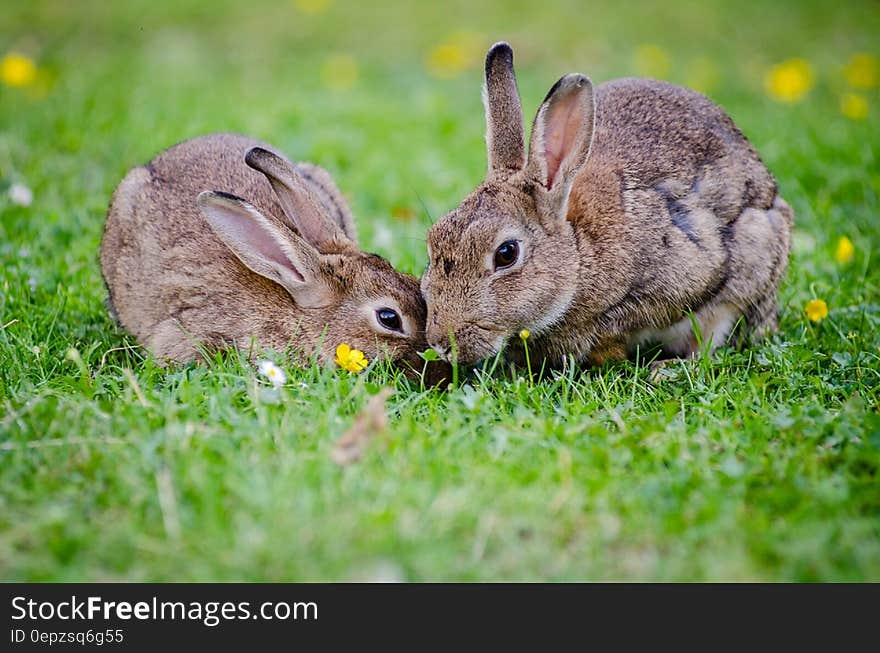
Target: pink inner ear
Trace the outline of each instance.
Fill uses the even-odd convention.
[[[548,106],[544,123],[544,132],[543,137],[544,153],[547,170],[547,188],[551,189],[555,182],[561,163],[571,151],[576,142],[583,120],[580,109],[579,94],[573,91],[565,97],[554,101]]]
[[[250,267],[258,271],[260,260],[271,262],[288,271],[299,281],[303,281],[304,277],[296,268],[279,243],[263,222],[266,220],[244,204],[224,199],[206,203],[208,214],[215,229],[230,249]]]
[[[296,268],[283,250],[281,246],[271,234],[261,225],[250,223],[244,227],[249,232],[247,237],[250,245],[254,249],[256,253],[273,262],[283,269],[287,270],[299,281],[304,281],[304,277]]]

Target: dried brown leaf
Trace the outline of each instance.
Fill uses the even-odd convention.
[[[331,453],[332,460],[342,466],[349,465],[360,460],[363,456],[371,440],[387,430],[388,418],[385,409],[386,400],[394,391],[390,388],[384,388],[370,399],[366,405],[357,415],[353,424],[337,441]]]

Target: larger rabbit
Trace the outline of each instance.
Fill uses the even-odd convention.
[[[550,90],[534,120],[528,156],[510,46],[499,42],[487,54],[485,95],[489,168],[486,180],[455,209],[431,227],[428,238],[429,262],[421,283],[428,307],[427,340],[442,356],[470,364],[498,353],[523,328],[534,334],[528,342],[530,356],[555,366],[566,355],[596,363],[625,356],[640,344],[656,343],[677,357],[692,354],[702,345],[718,346],[733,338],[758,337],[777,328],[777,289],[787,265],[793,216],[773,178],[749,142],[724,111],[699,93],[663,82],[643,79],[621,79],[594,86],[581,74],[564,75]],[[692,328],[691,316],[699,326],[699,338]]]
[[[395,271],[386,260],[358,248],[351,212],[328,174],[314,165],[294,164],[263,143],[238,135],[216,134],[188,140],[165,151],[144,166],[132,169],[115,191],[108,213],[101,250],[101,266],[110,294],[111,308],[123,326],[160,360],[185,361],[197,358],[202,347],[211,349],[235,345],[253,354],[266,347],[294,350],[307,363],[317,350],[324,361],[333,361],[335,347],[343,342],[373,358],[384,354],[417,370],[423,368],[418,352],[426,347],[424,335],[425,307],[416,278]]]

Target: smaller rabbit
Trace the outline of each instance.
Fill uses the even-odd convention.
[[[499,42],[487,54],[485,96],[489,168],[486,180],[455,209],[432,226],[428,235],[429,264],[421,282],[428,309],[427,340],[441,356],[467,364],[495,355],[523,328],[535,335],[527,342],[531,359],[558,366],[565,356],[592,363],[626,356],[640,345],[653,343],[672,356],[691,356],[703,345],[716,346],[763,335],[777,328],[776,292],[788,262],[793,214],[754,148],[723,110],[695,91],[649,79],[620,79],[594,87],[588,78],[577,73],[564,76],[551,88],[536,114],[527,155],[511,47]],[[521,348],[512,348],[512,359],[521,358]],[[700,333],[692,330],[691,313]]]
[[[319,167],[290,161],[264,144],[236,134],[215,134],[191,139],[168,149],[147,164],[130,170],[113,195],[106,222],[100,257],[113,315],[158,359],[181,362],[197,359],[202,346],[211,349],[236,346],[256,356],[258,348],[293,349],[300,363],[309,363],[317,349],[322,361],[333,361],[336,346],[344,343],[361,350],[370,358],[387,355],[407,367],[421,372],[423,365],[418,353],[425,348],[424,327],[426,311],[416,278],[399,272],[379,256],[359,250],[352,215],[330,175]]]

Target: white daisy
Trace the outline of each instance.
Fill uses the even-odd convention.
[[[393,244],[394,238],[392,231],[384,223],[378,223],[374,229],[374,236],[373,241],[375,246],[379,248],[388,248]]]
[[[283,386],[286,382],[287,378],[283,370],[270,360],[264,360],[259,363],[258,372],[265,377],[277,388]]]
[[[28,187],[22,184],[16,183],[11,185],[8,191],[9,197],[14,204],[25,207],[30,206],[33,200],[33,193]]]

